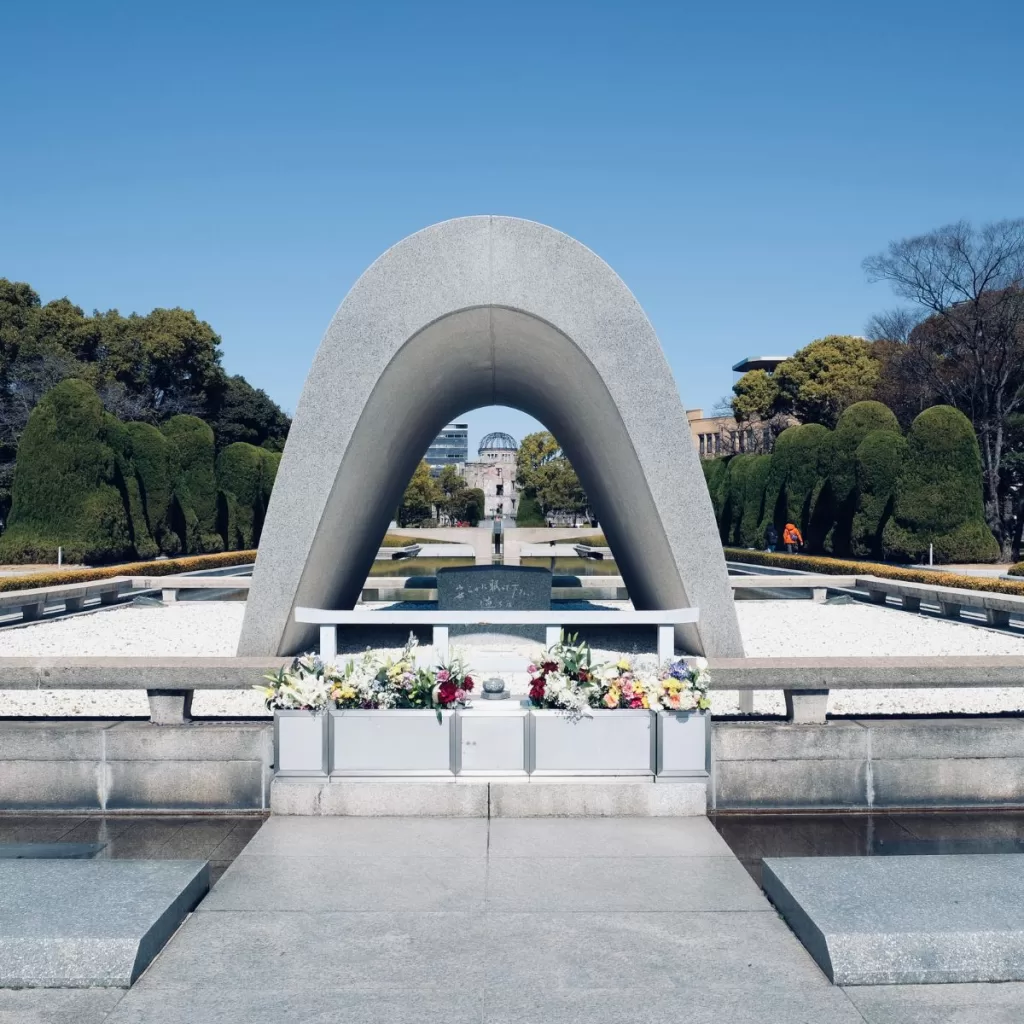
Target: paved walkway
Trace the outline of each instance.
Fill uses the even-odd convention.
[[[281,1024],[434,1024],[643,1024],[691,1022],[722,1024],[967,1024],[1009,1024],[1024,1019],[1024,985],[931,986],[842,990],[831,985],[770,906],[707,819],[499,819],[491,820],[276,818],[268,821],[135,987],[127,992],[0,992],[0,1024],[248,1024],[257,1020]]]

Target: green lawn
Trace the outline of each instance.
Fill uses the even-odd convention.
[[[616,576],[620,575],[616,564],[613,560],[607,559],[600,560],[588,559],[573,556],[571,557],[554,557],[553,572],[561,574],[583,576]],[[521,565],[526,566],[546,568],[552,569],[552,559],[544,556],[522,556]]]
[[[471,566],[475,564],[475,557],[448,557],[444,558],[420,558],[389,560],[375,560],[370,571],[370,577],[401,577],[429,575],[434,575],[438,569],[442,568]]]

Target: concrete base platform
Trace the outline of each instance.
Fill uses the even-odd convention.
[[[840,857],[764,859],[763,884],[765,892],[830,979],[837,985],[873,985],[1024,981],[1024,854],[891,857],[877,858]]]
[[[130,987],[209,889],[209,870],[205,861],[51,860],[0,860],[0,987]]]
[[[313,779],[277,777],[271,785],[271,812],[280,815],[335,815],[381,817],[523,818],[528,817],[675,817],[707,814],[706,781],[690,779],[656,783],[648,779],[625,778],[471,779],[433,780],[407,779]]]

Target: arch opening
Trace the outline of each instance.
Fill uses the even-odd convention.
[[[526,225],[538,242],[570,246],[604,271],[582,294],[578,282],[562,282],[564,290],[533,301],[520,290],[495,287],[496,225],[518,231],[527,223],[500,218],[468,218],[413,235],[371,266],[340,308],[319,351],[289,438],[268,513],[243,628],[241,654],[293,653],[311,643],[311,632],[293,621],[294,606],[353,607],[403,489],[431,440],[445,424],[473,409],[491,405],[512,406],[538,419],[558,438],[591,501],[636,608],[700,606],[702,623],[681,628],[677,640],[688,651],[742,655],[731,595],[710,504],[677,392],[652,328],[617,276],[580,244],[539,225]],[[431,242],[416,265],[422,269],[452,260],[451,240],[440,257],[432,233],[446,234],[454,223],[464,229],[459,264],[472,273],[480,270],[475,244],[486,242],[490,280],[482,297],[460,281],[458,297],[490,300],[456,304],[451,296],[425,297],[436,315],[416,321],[388,258],[413,241]],[[532,286],[546,292],[567,267],[559,259],[556,273],[534,277]],[[503,254],[520,273],[528,270],[521,250]],[[592,334],[595,313],[611,344],[596,344]],[[581,322],[577,327],[556,308],[569,301]],[[363,310],[362,285],[372,284],[370,310]],[[597,285],[613,291],[611,307]],[[371,365],[355,365],[360,349]],[[397,260],[407,275],[410,260]]]

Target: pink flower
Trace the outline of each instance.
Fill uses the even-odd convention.
[[[450,677],[450,673],[446,670],[442,670],[437,673],[437,681],[440,683],[444,683],[448,681]]]
[[[455,698],[457,702],[464,702],[467,698],[467,691],[463,689],[457,689],[456,691]]]

